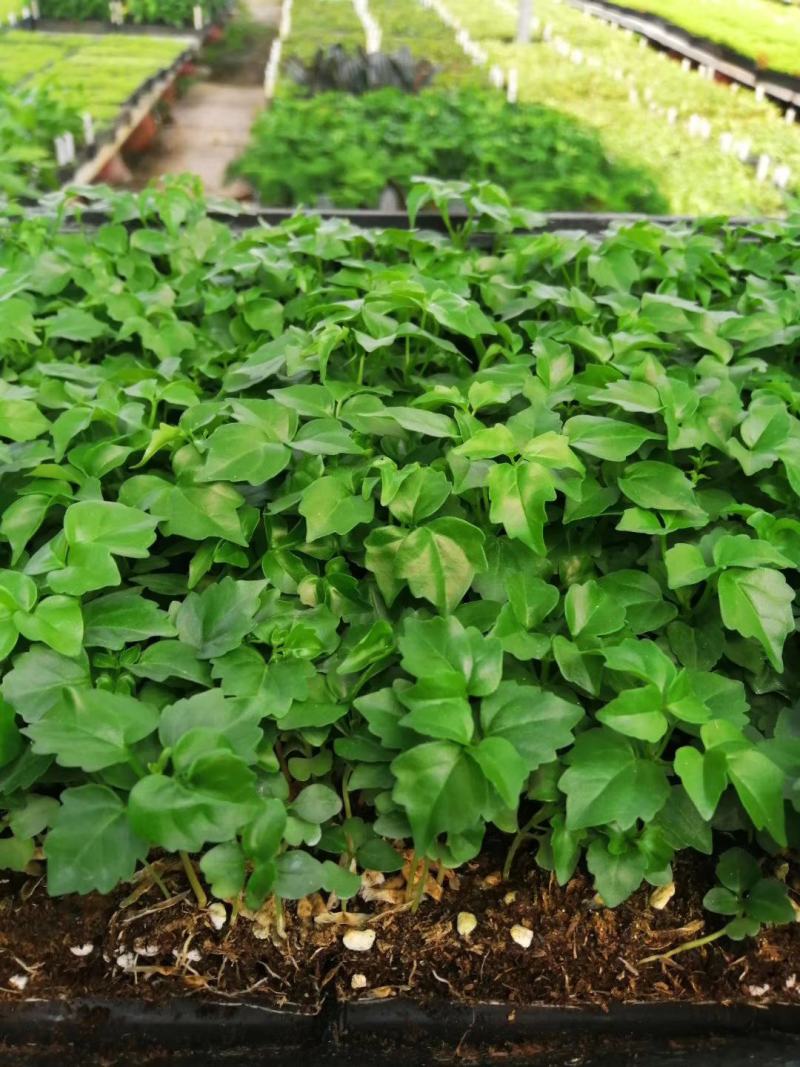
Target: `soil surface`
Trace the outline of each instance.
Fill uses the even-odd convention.
[[[665,961],[641,961],[720,928],[723,919],[703,911],[700,901],[713,882],[713,864],[701,857],[678,860],[675,869],[676,893],[662,911],[651,906],[646,888],[612,911],[597,901],[588,879],[580,874],[562,889],[525,854],[519,854],[509,881],[500,879],[501,851],[491,852],[457,873],[445,872],[441,886],[433,869],[417,913],[406,902],[406,876],[374,876],[345,912],[337,900],[318,896],[286,905],[282,925],[268,904],[257,914],[242,912],[234,917],[230,906],[200,909],[179,863],[158,859],[136,882],[109,896],[48,898],[42,872],[8,878],[0,886],[0,1001],[84,997],[164,999],[180,995],[211,995],[315,1013],[325,1002],[402,997],[420,1000],[500,1001],[513,1005],[612,1005],[616,1002],[701,1002],[800,1005],[800,925],[772,928],[745,942],[722,940]],[[346,931],[374,930],[375,942],[368,951],[352,951],[343,944]],[[470,911],[478,923],[469,938],[457,934],[457,916]],[[527,949],[513,941],[511,931],[518,924],[533,932]]]

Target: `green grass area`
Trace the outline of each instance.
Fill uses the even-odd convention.
[[[729,47],[756,62],[759,66],[800,76],[800,10],[794,5],[777,4],[772,0],[624,0],[625,6],[667,19],[691,33]]]

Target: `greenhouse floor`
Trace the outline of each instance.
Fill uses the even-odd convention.
[[[133,185],[141,189],[150,181],[164,175],[194,173],[200,177],[208,195],[236,195],[236,187],[226,177],[227,168],[244,150],[250,138],[250,128],[257,114],[264,107],[264,94],[262,84],[263,58],[250,79],[247,71],[236,72],[229,80],[199,80],[192,84],[172,108],[170,121],[162,127],[157,145],[133,166]],[[253,20],[271,27],[277,24],[280,9],[276,4],[250,0],[248,6]]]
[[[159,175],[193,172],[201,178],[207,192],[212,195],[230,191],[226,173],[227,167],[243,150],[248,142],[250,127],[264,100],[263,90],[258,86],[224,85],[208,82],[197,82],[173,108],[171,123],[162,128],[159,147],[145,157],[135,171],[135,184],[142,187]]]

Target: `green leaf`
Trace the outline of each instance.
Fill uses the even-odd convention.
[[[674,762],[675,769],[697,810],[704,819],[710,820],[715,813],[719,800],[727,785],[726,761],[723,753],[713,751],[702,753],[692,746],[684,746],[676,751]]]
[[[166,640],[156,642],[145,649],[138,661],[130,665],[129,669],[132,674],[158,682],[173,678],[205,685],[210,683],[210,670],[208,664],[198,659],[193,649],[177,640],[173,641]]]
[[[143,641],[153,637],[173,637],[177,631],[166,612],[160,609],[154,601],[148,599],[135,590],[126,590],[94,598],[83,605],[84,643],[87,647],[97,646],[120,651],[128,643]]]
[[[6,438],[16,442],[24,442],[32,440],[40,436],[48,429],[50,424],[33,401],[0,397],[0,437]],[[5,301],[2,308],[6,308]]]
[[[557,498],[552,477],[548,470],[538,462],[496,465],[490,470],[488,484],[491,505],[490,518],[492,522],[502,524],[508,535],[521,541],[538,554],[545,555],[544,529],[547,519],[546,504]]]
[[[627,847],[619,852],[611,852],[606,841],[597,837],[587,848],[587,865],[595,880],[595,888],[608,907],[615,907],[629,897],[641,884],[646,871],[647,863],[646,858],[636,847]]]
[[[210,886],[212,895],[223,900],[233,900],[242,892],[246,875],[244,854],[236,842],[227,842],[215,846],[205,853],[200,862],[200,869]]]
[[[772,567],[793,567],[792,561],[770,543],[744,535],[735,535],[725,534],[714,543],[713,552],[714,563],[720,568],[738,567],[745,568]]]
[[[445,615],[449,614],[460,602],[477,572],[486,569],[487,563],[483,548],[484,535],[478,528],[461,519],[448,517],[434,520],[410,533],[401,543],[395,555],[394,568],[396,575],[406,580],[414,596],[426,599]]]
[[[785,846],[787,842],[786,835],[783,792],[785,780],[784,772],[767,757],[754,748],[744,748],[726,753],[727,774],[756,829],[767,830],[778,844]]]
[[[356,895],[361,887],[361,876],[327,859],[322,865],[323,888],[330,893],[334,893],[342,900],[346,900]]]
[[[584,716],[583,708],[541,688],[509,681],[501,683],[497,692],[481,701],[480,722],[485,736],[505,739],[514,747],[531,771],[555,758],[557,751],[569,745],[573,739],[573,729]]]
[[[666,802],[669,794],[669,786],[663,770],[655,761],[639,757],[628,740],[608,730],[592,729],[577,737],[575,744],[566,757],[569,767],[559,780],[559,787],[567,796],[567,827],[573,830],[616,823],[624,830],[629,829],[639,819],[646,822],[652,819]]]
[[[346,535],[357,526],[371,521],[374,513],[374,500],[354,495],[343,478],[332,476],[319,478],[304,490],[298,510],[306,519],[307,541],[312,542],[331,534]]]
[[[47,576],[48,585],[56,593],[79,597],[87,593],[106,587],[119,585],[122,579],[118,566],[111,552],[102,545],[88,544],[74,544],[69,549],[66,567],[53,570]]]
[[[13,708],[3,700],[0,700],[0,767],[5,767],[19,756],[23,748],[23,740],[16,722],[16,716]]]
[[[81,653],[84,642],[84,623],[80,603],[75,599],[63,596],[53,596],[41,600],[32,614],[20,612],[15,613],[14,621],[21,634],[31,641],[45,644],[65,656],[75,657]]]
[[[42,525],[51,504],[51,497],[41,494],[31,494],[15,499],[5,508],[0,519],[0,534],[8,540],[12,550],[11,565],[16,565],[30,539]]]
[[[796,921],[796,915],[787,891],[786,885],[775,879],[765,879],[761,878],[752,888],[749,892],[747,902],[747,915],[759,922],[767,924],[781,924],[792,923]]]
[[[104,548],[112,554],[133,558],[146,558],[149,548],[155,539],[157,520],[135,508],[123,504],[101,501],[81,501],[68,507],[64,517],[64,531],[68,544],[81,546],[94,545]]]
[[[783,669],[782,651],[785,639],[795,628],[791,605],[794,599],[794,592],[780,571],[759,567],[751,569],[732,568],[720,574],[718,589],[722,621],[727,628],[735,630],[747,638],[754,638],[760,642],[774,668],[779,671]]]
[[[89,666],[85,655],[71,659],[47,648],[35,647],[15,659],[13,669],[5,674],[2,684],[3,697],[27,723],[36,722],[61,702],[63,687],[81,688],[90,684]]]
[[[272,440],[266,433],[250,425],[228,424],[217,428],[209,438],[204,464],[196,476],[199,482],[243,482],[252,485],[260,485],[279,475],[288,465],[291,459],[291,451],[285,444]]]
[[[34,752],[54,756],[62,767],[77,767],[91,773],[122,762],[129,758],[132,745],[146,737],[155,730],[158,718],[157,710],[151,705],[128,696],[99,689],[70,688],[63,691],[57,704],[39,719],[26,727],[24,731],[32,740]]]
[[[454,675],[463,679],[462,692],[474,696],[487,696],[496,689],[502,676],[502,648],[499,640],[484,637],[474,628],[464,628],[456,618],[450,617],[425,620],[408,618],[398,643],[402,656],[402,667],[417,678],[443,681],[446,676]]]
[[[321,784],[314,784],[306,787],[300,792],[291,805],[291,811],[300,818],[307,822],[318,824],[326,822],[339,813],[342,807],[342,802],[337,793],[328,786]]]
[[[88,312],[78,308],[70,307],[61,307],[54,316],[43,320],[48,338],[63,338],[78,342],[88,342],[96,339],[108,331],[108,327]]]
[[[263,710],[255,701],[227,698],[220,689],[210,689],[167,705],[162,709],[158,727],[160,741],[165,748],[171,748],[177,745],[181,738],[193,729],[202,728],[212,731],[227,742],[235,753],[247,762],[255,762],[256,752],[264,734],[259,724],[263,717]]]
[[[472,709],[464,693],[464,683],[459,675],[446,674],[438,678],[424,678],[407,689],[399,690],[397,694],[400,701],[409,711],[401,721],[402,726],[424,736],[444,739],[469,744],[475,731]]]
[[[237,648],[245,636],[253,629],[261,595],[265,587],[265,581],[238,581],[230,577],[225,577],[220,581],[210,585],[200,593],[193,592],[186,596],[175,616],[175,624],[179,638],[183,644],[193,649],[199,659],[210,659],[218,657]]]
[[[638,450],[645,441],[659,439],[661,435],[645,429],[634,423],[609,418],[587,415],[580,415],[567,420],[564,427],[572,447],[604,460],[620,462]]]
[[[760,869],[756,860],[742,848],[731,848],[721,855],[717,864],[716,873],[723,886],[739,896],[751,890],[761,877]]]
[[[396,781],[392,798],[406,813],[413,832],[415,846],[420,853],[426,851],[438,835],[445,832],[458,833],[474,827],[480,820],[488,798],[486,780],[482,771],[461,746],[448,741],[439,740],[419,745],[403,753],[393,761],[392,768]]]
[[[275,894],[284,899],[301,899],[321,889],[325,878],[325,872],[321,863],[306,852],[296,850],[283,853],[277,860],[277,874],[274,886]]]
[[[654,685],[648,685],[641,688],[626,690],[598,711],[596,716],[598,720],[623,735],[652,743],[658,742],[668,730],[668,721],[662,710],[663,699],[659,688]]]
[[[386,841],[380,838],[375,838],[368,841],[358,849],[357,856],[359,865],[366,870],[373,870],[385,873],[391,873],[401,869],[404,862],[403,857]]]
[[[631,675],[646,683],[654,683],[663,693],[677,675],[676,667],[654,641],[626,639],[618,644],[602,648],[602,654],[609,669],[620,673]]]
[[[522,570],[507,581],[506,586],[510,604],[516,617],[525,629],[530,630],[538,626],[555,608],[559,600],[559,593],[556,587],[531,574],[528,570]]]
[[[510,741],[498,736],[485,737],[477,746],[469,749],[470,756],[478,763],[486,778],[496,790],[504,804],[510,809],[516,809],[523,786],[529,775],[529,769],[527,763],[518,753]]]
[[[683,472],[676,467],[658,461],[643,461],[628,466],[624,477],[619,478],[618,483],[621,490],[634,504],[642,508],[668,511],[693,509],[696,505],[692,484]]]
[[[110,893],[118,883],[130,880],[137,866],[147,856],[147,845],[129,824],[124,803],[114,791],[103,785],[88,784],[65,790],[61,795],[61,808],[43,846],[47,861],[48,891],[53,896],[70,893],[86,894],[91,892]]]
[[[592,637],[610,634],[622,629],[625,622],[625,605],[604,591],[596,581],[592,580],[585,583],[571,585],[565,598],[565,616],[572,636]]]
[[[242,841],[245,853],[251,858],[262,861],[272,858],[278,853],[287,824],[287,813],[283,802],[275,797],[262,800],[258,812],[242,833]]]
[[[707,565],[699,548],[691,544],[681,543],[670,548],[666,551],[665,558],[669,589],[677,589],[694,585],[704,581],[714,573],[714,568]]]
[[[130,793],[129,816],[132,827],[141,837],[170,851],[199,852],[206,843],[219,843],[231,840],[253,816],[256,806],[255,777],[244,762],[230,751],[218,750],[199,756],[180,779],[153,773],[137,782]]]
[[[11,870],[23,873],[35,856],[36,848],[35,842],[31,839],[17,836],[0,838],[0,870]]]

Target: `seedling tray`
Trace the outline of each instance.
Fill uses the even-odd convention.
[[[0,1063],[25,1065],[146,1063],[250,1065],[254,1063],[293,1067],[303,1055],[326,1067],[436,1063],[523,1064],[533,1067],[603,1067],[633,1063],[739,1067],[756,1062],[762,1067],[787,1067],[800,1059],[800,1008],[764,1009],[713,1005],[619,1004],[608,1009],[440,1003],[424,1005],[402,1000],[331,1003],[315,1015],[270,1010],[258,1004],[178,999],[152,1003],[130,1000],[86,1000],[13,1004],[0,1006]]]
[[[573,7],[590,12],[605,20],[627,28],[646,38],[654,45],[696,63],[713,68],[726,77],[752,89],[761,86],[766,94],[786,106],[800,107],[800,78],[781,72],[759,67],[753,60],[724,45],[691,34],[679,26],[662,17],[642,12],[608,0],[567,0]]]

